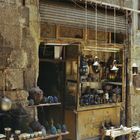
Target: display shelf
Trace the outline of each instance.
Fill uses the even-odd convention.
[[[48,106],[52,106],[61,105],[61,103],[47,103],[45,104],[33,105],[27,107],[39,107]]]
[[[65,60],[59,59],[51,59],[43,58],[38,60],[41,62],[47,62],[56,63],[65,62]]]
[[[122,86],[122,82],[103,82],[105,83],[114,85],[118,85]]]
[[[119,67],[123,67],[123,64],[115,64]]]
[[[68,130],[67,132],[54,135],[51,135],[51,134],[44,137],[30,138],[30,140],[43,140],[48,139],[55,138],[67,135],[69,134]]]
[[[76,79],[72,79],[68,78],[70,79],[65,79],[69,82],[74,82],[74,83],[78,81]]]
[[[104,104],[92,105],[82,106],[78,107],[77,111],[84,111],[88,110],[97,109],[110,108],[114,107],[121,106],[122,103],[120,102],[118,103],[112,103]]]

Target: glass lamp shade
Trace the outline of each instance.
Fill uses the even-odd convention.
[[[113,71],[118,71],[118,69],[114,64],[113,67],[110,69]]]
[[[114,60],[113,63],[113,68],[112,66],[111,71],[118,71],[119,67],[118,69],[116,65],[116,60]]]
[[[98,60],[98,58],[99,57],[95,56],[95,62],[93,64],[93,70],[96,74],[97,73],[100,71],[100,64]]]
[[[99,66],[98,58],[99,57],[95,56],[95,63],[94,61],[93,66]]]
[[[10,110],[12,106],[12,102],[9,98],[5,97],[4,96],[1,100],[1,110],[5,111],[9,111]]]
[[[138,73],[138,67],[136,63],[133,63],[132,66],[132,71],[133,75],[137,75]]]
[[[99,62],[97,61],[95,61],[93,65],[94,66],[99,66]]]

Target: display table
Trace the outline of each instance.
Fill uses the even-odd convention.
[[[123,127],[125,128],[116,128],[112,129],[104,130],[104,132],[102,136],[102,140],[104,140],[105,137],[108,136],[113,140],[115,140],[115,138],[121,136],[128,135],[129,138],[127,139],[130,140],[131,139],[132,133],[132,129],[127,127]]]

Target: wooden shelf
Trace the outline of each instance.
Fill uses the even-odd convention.
[[[51,135],[51,134],[44,137],[31,138],[30,140],[43,140],[48,139],[55,138],[67,135],[69,134],[68,130],[67,132],[54,135]]]
[[[65,79],[69,82],[77,83],[76,82],[78,81],[76,79],[72,79],[68,78],[70,79]]]
[[[123,64],[115,64],[119,67],[123,67]]]
[[[76,110],[79,111],[83,111],[97,109],[110,108],[114,107],[121,106],[121,102],[119,103],[111,103],[105,104],[93,105],[81,106]]]
[[[58,63],[65,62],[65,60],[57,59],[47,59],[43,58],[38,60],[40,61],[38,62],[45,62]]]
[[[122,83],[123,82],[103,82],[105,83],[115,85],[120,85],[121,87]]]
[[[29,106],[27,107],[39,107],[48,106],[52,106],[61,105],[61,103],[45,103],[47,104],[42,104]]]

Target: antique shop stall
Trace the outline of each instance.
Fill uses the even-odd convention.
[[[41,30],[41,41],[40,50],[42,47],[43,59],[40,59],[40,63],[47,62],[48,63],[52,63],[59,69],[60,79],[55,81],[60,83],[60,95],[62,103],[63,120],[70,132],[66,137],[71,140],[79,140],[102,136],[102,128],[108,128],[112,126],[117,127],[121,124],[125,124],[125,110],[126,88],[126,72],[125,51],[127,47],[126,41],[127,37],[127,28],[126,11],[121,11],[117,9],[105,6],[98,5],[94,3],[78,3],[59,1],[50,1],[40,0]],[[47,77],[55,76],[48,70],[45,70],[45,66],[43,72],[40,73],[43,78],[44,72],[52,74]],[[49,84],[48,80],[44,86],[40,81],[40,86],[45,89]],[[48,69],[51,67],[50,64]],[[59,63],[59,68],[57,67]]]

